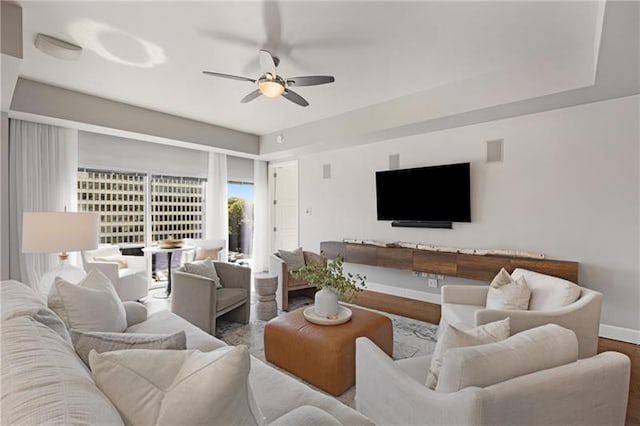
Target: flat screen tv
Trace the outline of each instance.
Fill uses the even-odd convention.
[[[454,164],[376,172],[377,220],[440,222],[471,222],[470,191],[470,162]]]

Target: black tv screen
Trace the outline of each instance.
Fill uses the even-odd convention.
[[[470,195],[470,162],[454,164],[376,172],[376,182],[377,214],[378,220],[417,221],[471,222]]]

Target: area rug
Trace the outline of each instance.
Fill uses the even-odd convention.
[[[392,320],[394,336],[393,358],[397,360],[409,358],[416,356],[431,354],[435,346],[437,326],[427,323],[379,311],[375,311],[388,317]],[[252,304],[251,322],[247,325],[220,320],[217,321],[216,336],[230,345],[247,345],[252,355],[265,362],[263,337],[266,321],[257,320],[253,308],[256,304]],[[347,392],[336,398],[346,405],[354,408],[355,387],[351,387]],[[311,298],[305,297],[290,298],[290,311],[313,303]],[[301,379],[275,366],[274,367],[300,381]],[[311,387],[325,394],[325,392],[308,383]]]

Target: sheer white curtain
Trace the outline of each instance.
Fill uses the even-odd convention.
[[[39,277],[58,263],[56,254],[22,254],[21,249],[23,212],[36,211],[64,211],[65,206],[68,211],[77,211],[77,195],[76,183],[78,160],[77,130],[11,119],[9,128],[10,174],[9,218],[10,222],[10,278],[25,282],[37,290]]]
[[[268,171],[267,162],[259,160],[254,160],[254,185],[255,193],[254,216],[253,251],[253,264],[255,272],[267,271],[269,267],[270,245],[270,212],[268,180]]]
[[[225,252],[227,252],[228,246],[229,231],[228,216],[228,195],[227,158],[226,154],[222,154],[210,152],[209,155],[208,178],[208,190],[206,196],[205,239],[224,239],[226,242]]]

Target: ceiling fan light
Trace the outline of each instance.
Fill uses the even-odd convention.
[[[275,98],[279,96],[284,92],[285,88],[281,83],[275,80],[270,80],[264,79],[266,80],[260,80],[258,84],[258,88],[263,95],[267,97]]]

